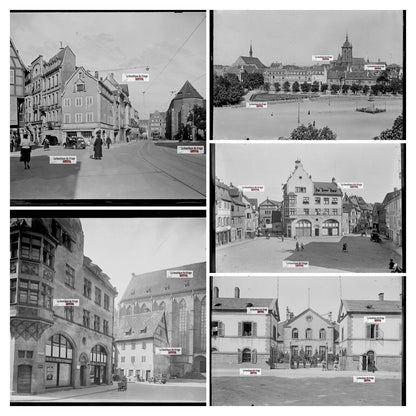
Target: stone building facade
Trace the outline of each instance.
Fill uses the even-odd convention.
[[[360,371],[371,371],[373,364],[379,371],[402,371],[403,339],[402,300],[384,300],[384,294],[380,293],[377,300],[348,300],[342,299],[339,311],[338,320],[340,331],[339,345],[340,369]],[[378,322],[369,322],[365,319],[369,317],[384,317],[384,321]]]
[[[20,131],[24,126],[24,119],[23,121],[24,109],[25,83],[25,78],[27,69],[21,58],[17,49],[11,38],[10,41],[10,128],[16,136],[20,136]]]
[[[11,393],[25,393],[38,394],[50,389],[73,388],[80,388],[94,385],[111,383],[112,363],[114,299],[117,293],[106,274],[88,258],[84,256],[84,238],[80,220],[72,218],[16,218],[11,220],[10,300],[11,360]],[[67,300],[67,302],[56,303],[56,300]]]
[[[334,178],[329,182],[316,182],[312,181],[312,176],[307,173],[299,159],[295,163],[295,168],[283,188],[283,232],[288,237],[306,237],[337,236],[341,234],[342,220],[342,192]]]
[[[182,355],[171,358],[168,374],[182,376],[192,372],[201,373],[206,373],[206,263],[194,263],[138,275],[133,274],[130,282],[119,304],[119,318],[118,327],[125,327],[125,321],[133,319],[136,315],[139,320],[141,314],[158,311],[164,311],[166,319],[168,346],[182,348]],[[170,278],[168,271],[193,271],[193,278]]]

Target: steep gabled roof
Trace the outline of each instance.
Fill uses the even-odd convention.
[[[175,97],[174,100],[180,99],[191,98],[196,98],[203,99],[203,98],[198,92],[191,84],[191,83],[187,80]]]
[[[341,302],[338,317],[338,321],[339,323],[341,318],[342,320],[341,313],[344,307],[347,314],[357,313],[362,314],[370,314],[372,315],[377,313],[394,314],[402,314],[402,301],[371,300],[349,300],[341,299]]]
[[[157,328],[160,324],[164,325],[162,319],[164,319],[164,311],[162,310],[143,313],[132,315],[125,315],[121,317],[115,336],[115,341],[128,341],[144,339],[153,337]]]
[[[196,263],[184,265],[174,266],[164,269],[138,275],[133,274],[129,284],[120,302],[137,299],[139,298],[153,296],[184,292],[206,288],[206,261],[200,263]],[[189,270],[193,271],[193,278],[167,278],[167,270]]]
[[[263,68],[267,68],[267,66],[262,63],[259,59],[260,58],[254,57],[241,56],[238,58],[241,58],[247,66],[248,65],[253,65],[260,69]]]
[[[285,327],[290,325],[299,318],[309,312],[314,314],[327,323],[328,325],[333,326],[334,324],[327,319],[323,317],[318,313],[311,308],[307,308],[307,309],[292,318],[286,322]]]

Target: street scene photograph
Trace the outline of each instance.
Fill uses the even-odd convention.
[[[30,204],[39,205],[46,201],[80,204],[84,200],[94,200],[98,203],[125,200],[189,201],[191,205],[205,205],[206,194],[206,12],[31,12],[10,13],[10,177],[11,201],[13,205]]]
[[[177,211],[172,215],[149,217],[125,217],[97,218],[91,216],[79,218],[65,217],[68,212],[59,210],[59,216],[27,217],[27,211],[13,211],[10,221],[10,404],[110,403],[187,403],[204,404],[206,400],[206,309],[205,217],[199,216],[178,216]]]
[[[404,54],[404,10],[222,10],[213,12],[213,87],[212,94],[213,116],[213,129],[210,137],[215,140],[384,140],[405,140],[403,132]]]
[[[211,320],[211,405],[216,406],[400,406],[405,404],[404,350],[403,331],[405,297],[403,277],[395,275],[384,277],[367,276],[285,277],[245,276],[216,276],[212,277]]]
[[[211,229],[212,252],[211,261],[211,272],[224,273],[366,273],[399,273],[404,271],[405,265],[403,258],[403,214],[402,209],[404,174],[404,145],[386,142],[369,144],[345,143],[254,143],[216,143],[210,153],[214,155],[212,185],[215,189],[215,208],[212,213],[215,230]]]

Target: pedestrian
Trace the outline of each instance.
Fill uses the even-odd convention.
[[[30,169],[30,164],[29,166],[31,151],[31,143],[27,133],[25,133],[21,142],[21,152],[20,161],[24,161],[24,169]]]
[[[297,240],[296,245],[296,251],[299,251],[299,243]]]
[[[109,136],[107,136],[106,140],[107,148],[109,149],[110,148],[111,140]]]
[[[102,141],[100,132],[97,132],[95,141],[94,142],[94,159],[98,159],[101,160],[102,156],[102,149],[103,141]]]
[[[313,122],[313,127],[315,127],[315,119]]]
[[[310,110],[308,110],[308,115],[310,115]]]
[[[283,243],[284,241],[284,235],[282,233],[281,239]]]
[[[342,247],[342,251],[346,253],[348,252],[348,247],[347,243],[344,243]]]
[[[394,263],[393,259],[390,259],[389,265],[389,269],[392,270],[394,268],[395,262]]]
[[[304,245],[302,241],[300,248],[301,246],[301,251],[304,251]]]
[[[10,150],[12,153],[15,149],[15,140],[13,135],[11,135],[10,142]]]
[[[43,140],[44,151],[49,150],[49,141],[45,136],[44,142]]]

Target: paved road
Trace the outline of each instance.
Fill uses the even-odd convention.
[[[402,402],[401,380],[393,379],[386,379],[378,380],[376,375],[376,382],[368,384],[360,383],[354,383],[352,378],[320,378],[294,379],[257,376],[255,378],[243,377],[239,378],[233,377],[212,377],[212,405],[259,406],[378,406],[400,406]]]
[[[389,259],[393,258],[401,266],[401,257],[387,246],[387,243],[372,243],[369,237],[351,236],[341,237],[303,238],[304,252],[295,252],[295,246],[296,242],[292,239],[287,239],[283,242],[276,238],[267,239],[259,238],[252,240],[244,240],[235,244],[231,244],[217,248],[216,253],[216,273],[272,273],[276,272],[289,273],[325,273],[352,272],[356,273],[389,272],[388,267]],[[309,267],[303,269],[283,268],[283,260],[296,261],[309,261]],[[348,253],[342,253],[342,245],[345,241],[348,245]]]
[[[61,147],[51,147],[50,152],[39,148],[32,152],[31,170],[24,170],[23,165],[19,160],[19,152],[14,152],[10,160],[11,178],[11,199],[205,199],[206,156],[198,154],[177,154],[176,149],[160,146],[150,141],[140,141],[114,145],[110,150],[104,149],[102,161],[91,159],[92,151],[91,147],[84,150],[66,150]],[[49,165],[49,155],[77,155],[77,165]]]

